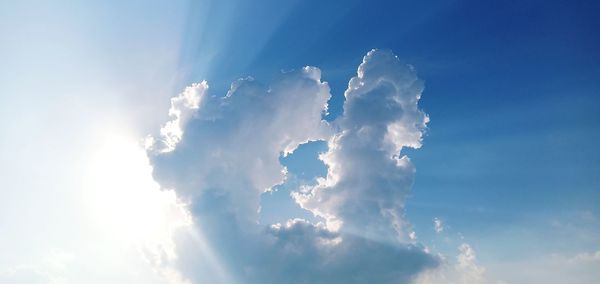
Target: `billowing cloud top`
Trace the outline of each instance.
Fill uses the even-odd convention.
[[[321,157],[329,169],[326,179],[320,180],[318,185],[295,195],[296,200],[303,207],[326,219],[328,228],[335,229],[341,226],[349,234],[359,234],[370,239],[385,242],[409,240],[411,232],[403,218],[405,198],[413,183],[414,169],[407,156],[400,156],[401,147],[420,147],[422,134],[428,119],[426,115],[418,109],[417,104],[422,92],[422,83],[417,78],[414,71],[410,66],[402,64],[391,52],[374,50],[367,54],[358,69],[358,76],[351,79],[345,94],[344,114],[336,123],[339,130],[329,141],[329,151]]]
[[[227,95],[223,97],[208,96],[206,82],[194,85],[172,100],[170,114],[172,118],[148,144],[148,152],[153,163],[155,179],[165,188],[174,188],[180,197],[189,203],[195,226],[194,233],[182,233],[177,237],[178,257],[176,265],[192,283],[404,283],[412,281],[418,273],[439,263],[418,244],[404,214],[404,202],[413,182],[414,168],[409,159],[400,153],[403,147],[419,148],[428,117],[417,107],[423,87],[412,67],[403,63],[389,51],[372,50],[367,54],[347,89],[343,116],[330,123],[323,120],[330,94],[327,83],[321,81],[320,69],[309,67],[283,74],[268,86],[256,82],[251,78],[241,79],[233,83]],[[326,221],[315,224],[305,220],[293,219],[283,224],[259,225],[257,221],[261,194],[286,180],[286,169],[279,163],[279,158],[292,152],[301,144],[317,140],[327,141],[329,149],[321,157],[329,172],[313,186],[306,185],[294,192],[293,197],[300,206]]]

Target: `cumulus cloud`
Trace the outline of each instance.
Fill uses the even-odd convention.
[[[415,169],[407,156],[401,155],[400,151],[404,147],[418,148],[421,144],[421,140],[428,118],[417,106],[424,86],[416,75],[412,67],[402,63],[392,52],[380,51],[371,51],[365,57],[358,69],[357,76],[351,79],[345,94],[344,115],[334,123],[339,131],[329,139],[329,150],[320,157],[328,167],[327,177],[320,180],[316,186],[306,188],[294,195],[296,200],[302,207],[327,220],[327,227],[333,230],[342,229],[344,233],[358,235],[376,241],[393,243],[411,240],[412,230],[404,217],[404,207],[405,199],[411,188]]]
[[[438,258],[429,254],[415,240],[413,231],[404,215],[404,204],[413,182],[415,168],[407,156],[400,154],[404,147],[419,148],[428,118],[417,106],[424,86],[412,67],[403,63],[389,51],[373,50],[366,55],[348,86],[343,116],[330,123],[323,120],[330,94],[328,83],[321,81],[320,69],[308,67],[282,74],[269,85],[263,85],[250,78],[241,79],[233,83],[226,97],[208,96],[206,81],[191,87],[172,101],[171,119],[148,143],[148,152],[154,167],[154,176],[163,188],[171,188],[189,204],[195,227],[190,231],[180,233],[176,238],[178,249],[177,268],[194,283],[408,283],[422,270],[437,266]],[[299,219],[288,220],[285,224],[262,225],[257,223],[261,194],[286,181],[287,170],[280,163],[280,157],[291,153],[301,144],[318,140],[328,141],[328,151],[320,156],[329,172],[313,186],[305,185],[293,194],[294,199],[301,207],[324,219],[321,224]]]
[[[148,150],[163,152],[169,152],[175,149],[176,145],[180,141],[183,134],[183,128],[192,117],[192,116],[199,107],[201,102],[207,91],[208,85],[206,81],[202,81],[201,83],[196,83],[186,87],[184,91],[176,97],[171,98],[171,106],[169,110],[169,115],[172,119],[166,123],[160,130],[160,140],[156,142],[150,136],[146,142],[146,146]]]
[[[164,187],[177,189],[178,196],[195,204],[200,204],[211,191],[216,197],[228,199],[228,209],[238,221],[255,222],[261,193],[284,181],[285,169],[279,162],[280,153],[289,153],[300,144],[313,140],[324,139],[328,134],[328,124],[321,117],[330,96],[328,84],[320,81],[320,69],[307,67],[300,70],[284,74],[269,86],[263,85],[250,78],[241,79],[233,83],[226,97],[207,96],[208,83],[203,83],[195,86],[192,92],[191,101],[202,102],[200,108],[184,120],[177,116],[163,127],[154,144],[150,145],[154,167],[154,176]],[[171,113],[187,113],[186,104],[176,105],[172,102]],[[185,133],[177,131],[172,132],[166,131],[173,124],[185,129]],[[172,141],[180,139],[182,137],[174,149],[170,149]],[[177,98],[186,98],[188,90]],[[174,139],[169,133],[177,133]]]

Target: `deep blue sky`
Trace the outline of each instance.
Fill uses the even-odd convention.
[[[422,149],[403,149],[418,169],[413,191],[406,203],[406,219],[415,227],[418,242],[448,257],[450,267],[456,263],[457,247],[465,241],[476,251],[478,261],[495,278],[511,283],[598,283],[600,256],[600,22],[598,1],[411,1],[223,0],[45,1],[0,1],[0,166],[0,283],[22,283],[64,281],[76,283],[162,283],[155,272],[171,274],[174,263],[149,263],[146,249],[140,256],[139,242],[148,241],[148,248],[171,247],[170,233],[190,225],[184,210],[172,217],[176,199],[152,180],[150,164],[139,142],[169,121],[169,99],[194,82],[208,80],[210,94],[223,97],[234,79],[250,75],[267,84],[282,71],[310,65],[319,67],[331,88],[328,121],[342,114],[343,93],[365,54],[373,48],[390,49],[405,63],[413,65],[426,86],[420,105],[431,118]],[[266,225],[293,217],[314,218],[290,199],[289,192],[327,172],[317,153],[327,150],[324,141],[301,146],[293,155],[279,159],[291,171],[290,179],[273,193],[263,195],[261,222]],[[445,224],[443,233],[434,233],[433,218],[439,218]],[[163,259],[165,252],[157,250],[157,259]],[[210,246],[204,255],[211,259]]]
[[[233,79],[250,75],[267,82],[280,71],[311,65],[320,67],[332,90],[329,120],[341,113],[344,91],[363,55],[372,48],[390,48],[404,61],[415,66],[426,87],[421,104],[432,120],[422,150],[407,150],[418,170],[412,198],[408,202],[407,215],[425,241],[434,238],[430,229],[432,217],[440,217],[449,224],[452,231],[473,238],[476,245],[485,246],[489,254],[502,253],[504,243],[510,243],[515,247],[529,247],[528,252],[578,251],[597,248],[595,224],[576,223],[588,236],[568,246],[560,245],[573,236],[561,234],[555,222],[573,224],[579,215],[600,214],[600,136],[600,46],[598,10],[600,5],[593,1],[443,1],[296,1],[283,4],[279,1],[206,1],[190,6],[181,67],[189,71],[188,82],[208,79],[214,95],[224,94]],[[543,243],[533,241],[547,235],[553,236]]]

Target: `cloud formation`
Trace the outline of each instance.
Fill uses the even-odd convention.
[[[484,277],[485,269],[477,262],[475,250],[467,243],[462,243],[458,248],[459,253],[456,257],[456,261],[454,265],[451,264],[445,260],[439,267],[421,273],[414,282],[416,284],[444,284],[463,283],[467,284],[486,283],[493,283]]]
[[[412,281],[419,272],[437,266],[438,260],[417,243],[409,223],[404,216],[404,203],[413,183],[414,167],[408,158],[400,153],[404,147],[419,148],[428,118],[417,106],[424,86],[412,67],[403,63],[389,51],[373,50],[367,54],[345,93],[344,114],[330,124],[322,119],[330,96],[328,84],[321,81],[320,69],[311,66],[282,74],[269,85],[263,85],[250,78],[236,80],[225,97],[209,96],[207,82],[194,85],[172,100],[170,114],[172,118],[148,144],[148,152],[154,167],[154,176],[163,188],[175,189],[179,197],[189,204],[195,226],[193,232],[183,232],[177,236],[178,258],[176,265],[192,283],[406,283]],[[262,225],[257,223],[261,194],[286,181],[287,170],[279,162],[280,157],[291,153],[301,144],[318,140],[327,141],[329,149],[320,158],[328,168],[327,177],[319,179],[314,186],[303,186],[293,194],[295,201],[303,208],[324,219],[324,223],[313,223],[300,219],[292,219],[283,224]]]
[[[401,63],[397,57],[390,52],[382,51],[371,51],[364,58],[358,69],[357,76],[351,79],[345,94],[344,114],[336,123],[338,131],[329,141],[329,151],[322,155],[322,160],[329,168],[327,178],[319,180],[318,185],[295,194],[295,198],[301,206],[326,219],[328,228],[335,230],[339,228],[349,234],[358,234],[369,239],[381,242],[409,241],[412,231],[404,217],[404,207],[405,199],[411,188],[415,170],[408,157],[400,154],[402,147],[417,148],[421,146],[421,140],[428,118],[418,107],[423,85],[416,75],[412,67]]]

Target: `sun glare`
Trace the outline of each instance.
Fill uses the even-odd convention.
[[[187,209],[177,199],[175,192],[171,190],[161,190],[160,186],[151,177],[152,169],[142,145],[132,138],[115,131],[108,131],[94,148],[85,180],[86,206],[100,232],[108,238],[143,246],[145,250],[158,247],[168,255],[174,255],[174,246],[171,240],[171,235],[175,229],[191,224]]]

